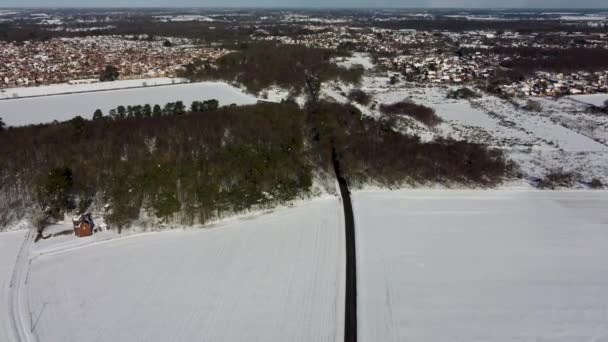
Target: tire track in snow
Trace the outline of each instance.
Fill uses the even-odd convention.
[[[29,255],[30,250],[34,237],[33,230],[30,229],[26,235],[18,253],[11,277],[9,288],[9,300],[8,305],[11,329],[13,333],[13,338],[15,342],[35,342],[36,339],[31,329],[30,315],[28,306],[26,301],[22,297],[27,297],[27,283],[28,279],[30,262]]]

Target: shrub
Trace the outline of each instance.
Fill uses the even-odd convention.
[[[597,178],[593,178],[589,184],[589,186],[593,189],[600,189],[604,187],[604,186],[601,180]]]
[[[404,100],[404,101],[393,103],[394,104],[384,105],[384,104],[380,106],[380,111],[385,114],[390,115],[406,115],[411,117],[421,122],[430,127],[434,127],[442,122],[441,118],[436,115],[435,111],[431,108],[422,105],[416,104],[409,100]]]
[[[458,89],[450,91],[447,96],[448,98],[459,99],[463,99],[480,98],[482,95],[478,93],[469,88],[465,87],[463,87]]]
[[[354,89],[349,92],[348,96],[348,100],[356,102],[362,105],[367,106],[371,101],[371,96],[362,90],[358,89]]]
[[[119,69],[112,65],[107,65],[103,71],[100,74],[99,80],[103,82],[110,81],[114,81],[118,79],[119,75]]]
[[[543,189],[554,189],[560,187],[572,187],[577,179],[576,174],[572,172],[565,172],[561,170],[553,170],[545,174],[543,178],[538,182],[537,187]]]
[[[526,105],[523,107],[527,110],[531,111],[538,112],[542,111],[542,106],[540,102],[539,101],[531,100],[527,100]]]

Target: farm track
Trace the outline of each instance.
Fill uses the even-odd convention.
[[[29,230],[24,239],[18,253],[11,277],[9,288],[9,297],[8,308],[10,320],[10,326],[13,333],[13,338],[15,342],[33,342],[37,340],[29,327],[29,311],[26,315],[24,308],[27,304],[27,292],[29,269],[30,263],[29,254],[34,237],[33,230]]]

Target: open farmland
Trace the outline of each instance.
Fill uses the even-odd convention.
[[[8,126],[18,126],[32,124],[47,123],[55,120],[64,121],[79,115],[85,118],[90,119],[96,109],[101,109],[106,116],[109,110],[119,106],[154,104],[164,105],[169,102],[183,101],[188,107],[192,101],[201,101],[213,99],[218,100],[221,106],[233,104],[242,105],[257,103],[257,99],[253,96],[246,94],[240,90],[222,82],[203,82],[195,83],[128,89],[112,90],[74,94],[56,95],[32,98],[12,99],[0,100],[0,116]]]
[[[39,341],[193,341],[198,340],[221,341],[241,341],[243,336],[260,341],[338,341],[342,339],[343,293],[343,227],[338,199],[319,200],[248,220],[237,220],[209,229],[155,233],[71,248],[36,257],[32,261],[30,279],[30,309],[34,317],[41,316],[34,332]]]
[[[608,192],[572,192],[414,190],[393,192],[356,192],[353,197],[358,251],[359,309],[359,341],[602,341],[608,335],[608,263],[608,210]]]

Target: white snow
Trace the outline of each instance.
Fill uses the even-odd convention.
[[[568,97],[572,99],[574,99],[573,100],[592,105],[599,107],[604,107],[606,101],[608,101],[608,94],[591,94],[587,95],[573,95]]]
[[[337,198],[325,198],[248,220],[241,220],[208,229],[171,231],[138,235],[100,242],[90,238],[91,244],[57,250],[32,258],[29,284],[30,310],[35,320],[40,317],[34,332],[39,341],[241,341],[338,341],[343,340],[344,276],[344,247],[342,210]]]
[[[24,239],[26,231],[20,230],[22,231],[0,232],[0,341],[9,341],[12,336],[11,331],[9,307],[10,300],[9,287],[11,283],[12,275],[17,256]]]
[[[354,192],[354,209],[357,235],[359,328],[360,341],[564,341],[603,341],[608,335],[608,209],[608,192],[576,192],[415,190],[390,192]]]
[[[238,105],[253,104],[257,103],[257,98],[227,84],[222,82],[203,82],[197,83],[181,84],[153,87],[103,91],[29,98],[0,100],[0,116],[8,126],[16,126],[52,122],[53,120],[64,121],[79,115],[85,118],[92,118],[93,112],[97,109],[101,109],[106,116],[109,110],[121,105],[129,105],[158,104],[162,106],[168,102],[183,101],[185,105],[189,106],[191,102],[196,100],[200,101],[212,99],[217,99],[221,105],[237,104]]]
[[[145,87],[150,86],[169,85],[177,83],[187,83],[188,79],[178,78],[151,78],[147,79],[141,79],[121,80],[105,82],[100,82],[88,84],[68,84],[68,83],[29,87],[4,88],[0,89],[0,99],[8,99],[24,97],[29,97],[49,95],[65,94],[106,90],[132,88]]]
[[[355,66],[362,66],[365,70],[373,69],[375,66],[370,55],[365,53],[352,53],[354,54],[350,57],[341,58],[337,63],[340,66],[348,68],[351,68]]]

